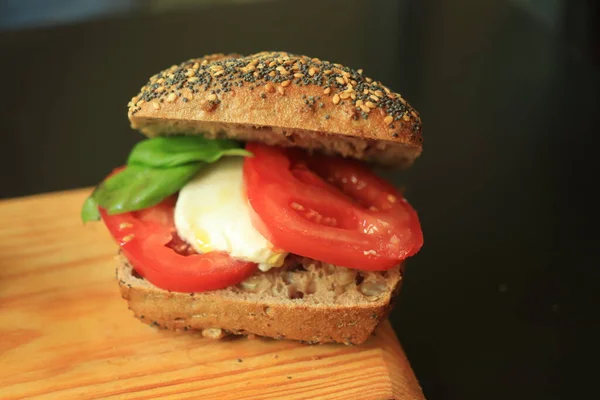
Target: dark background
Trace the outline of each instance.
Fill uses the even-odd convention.
[[[399,91],[420,111],[424,124],[424,154],[408,172],[386,173],[396,184],[408,187],[407,196],[420,214],[426,241],[422,252],[409,261],[405,286],[391,319],[428,399],[517,399],[592,398],[597,373],[598,301],[599,264],[593,251],[598,248],[596,191],[600,102],[600,46],[598,2],[550,0],[386,1],[156,1],[0,1],[0,164],[1,172],[0,198],[94,185],[115,166],[122,163],[134,143],[143,137],[129,128],[125,105],[153,73],[186,59],[213,52],[249,53],[267,49],[302,53],[364,69],[365,73]]]

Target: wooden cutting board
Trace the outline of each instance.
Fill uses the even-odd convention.
[[[161,331],[143,324],[135,319],[120,296],[114,276],[114,258],[116,246],[101,223],[83,225],[79,219],[80,206],[91,190],[85,189],[0,201],[0,399],[36,398],[77,399],[85,398],[138,399],[161,398],[184,399],[422,399],[422,393],[391,326],[386,321],[365,345],[350,347],[339,345],[309,346],[286,340],[236,338],[214,341],[189,332],[180,333]]]

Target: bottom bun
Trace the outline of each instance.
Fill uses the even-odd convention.
[[[158,288],[135,272],[124,255],[118,255],[117,277],[122,295],[137,318],[151,325],[170,330],[200,330],[205,337],[218,338],[231,334],[240,335],[255,335],[280,339],[300,340],[312,344],[335,342],[349,344],[361,344],[367,339],[392,308],[393,300],[401,285],[402,266],[381,272],[358,271],[322,263],[309,259],[291,256],[286,266],[265,272],[258,271],[244,282],[224,289],[199,293],[172,292]]]

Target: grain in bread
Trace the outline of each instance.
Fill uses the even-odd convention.
[[[362,344],[391,309],[393,299],[400,287],[402,276],[401,266],[382,272],[369,272],[352,270],[303,258],[288,257],[286,266],[265,272],[258,272],[244,282],[224,289],[199,293],[182,293],[167,291],[157,287],[137,274],[124,256],[118,256],[117,276],[122,295],[129,303],[129,307],[139,319],[152,325],[171,330],[200,330],[205,337],[220,338],[227,334],[254,335],[285,339],[299,340],[314,344],[332,342],[351,344]]]

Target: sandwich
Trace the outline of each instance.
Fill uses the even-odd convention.
[[[119,246],[116,274],[121,293],[138,320],[169,330],[200,330],[205,337],[218,338],[232,334],[297,340],[312,344],[332,342],[362,344],[388,314],[401,285],[405,260],[418,252],[424,241],[417,213],[399,190],[372,172],[371,166],[408,168],[422,152],[421,122],[419,115],[402,96],[358,71],[333,62],[282,52],[263,52],[247,56],[216,54],[186,61],[154,75],[128,103],[128,117],[132,127],[148,137],[135,145],[124,166],[116,168],[95,189],[82,207],[82,221],[102,220]]]

